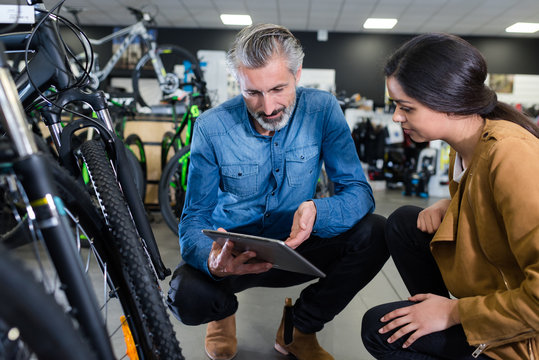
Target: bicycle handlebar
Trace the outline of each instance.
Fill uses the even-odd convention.
[[[66,89],[73,85],[76,81],[71,73],[63,43],[57,30],[56,25],[50,18],[43,22],[38,30],[34,35],[28,47],[37,52],[27,66],[15,79],[21,102],[26,109],[38,96],[40,91],[44,91],[52,85],[56,86],[59,89]],[[20,32],[0,35],[0,41],[4,42],[8,50],[25,50],[28,40],[32,33],[30,32]],[[40,12],[36,12],[36,19],[39,23],[43,17],[50,15]],[[42,3],[41,0],[28,0],[28,2],[37,2]],[[34,84],[39,90],[34,89]]]
[[[128,6],[127,9],[136,17],[137,21],[142,21],[150,24],[155,22],[154,21],[153,16],[150,14],[141,10],[131,7]]]

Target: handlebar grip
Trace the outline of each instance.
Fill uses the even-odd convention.
[[[129,7],[126,7],[136,18],[139,21],[143,19],[143,12],[141,10],[131,7],[127,6]]]

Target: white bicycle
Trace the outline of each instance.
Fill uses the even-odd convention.
[[[133,71],[132,78],[133,93],[137,102],[143,107],[149,107],[159,104],[161,100],[174,96],[177,91],[185,90],[186,85],[190,85],[193,92],[198,92],[205,87],[205,83],[198,59],[186,49],[176,45],[159,45],[150,33],[149,28],[154,22],[152,14],[130,7],[126,8],[136,17],[137,22],[100,39],[88,39],[91,45],[101,45],[121,37],[125,37],[120,45],[108,60],[104,67],[100,68],[98,62],[91,58],[89,69],[81,69],[87,71],[90,78],[90,87],[96,89],[102,81],[108,77],[128,47],[139,39],[146,50],[137,63]],[[174,69],[179,65],[184,67],[184,73],[189,72],[187,81],[184,74],[179,75]],[[160,93],[156,96],[157,85]],[[91,53],[91,49],[86,49],[86,53]],[[83,58],[79,54],[79,59]]]

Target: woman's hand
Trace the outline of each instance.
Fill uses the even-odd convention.
[[[432,205],[426,208],[419,213],[417,221],[417,228],[422,231],[427,233],[432,234],[438,229],[446,212],[448,208],[450,203],[450,199],[443,199],[438,201]]]
[[[460,323],[460,319],[457,306],[458,300],[451,299],[433,294],[418,294],[407,299],[417,303],[413,305],[397,309],[383,316],[380,320],[388,323],[378,331],[382,334],[389,332],[400,327],[402,327],[389,337],[387,341],[391,343],[399,339],[403,336],[410,334],[404,343],[402,348],[406,348],[422,336],[447,329],[452,326]]]

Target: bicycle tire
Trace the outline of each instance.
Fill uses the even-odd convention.
[[[140,313],[140,308],[133,299],[139,293],[133,293],[124,268],[124,262],[118,261],[124,252],[118,248],[119,244],[132,242],[127,236],[125,231],[116,227],[109,227],[92,199],[83,185],[75,180],[66,169],[60,166],[51,159],[50,167],[59,196],[62,198],[68,217],[72,218],[74,224],[82,229],[77,231],[85,236],[91,244],[91,250],[96,252],[96,258],[100,259],[100,270],[104,275],[106,270],[108,288],[105,292],[107,297],[100,306],[104,309],[108,306],[112,308],[118,304],[107,305],[110,299],[118,299],[121,312],[128,319],[133,319],[129,325],[134,341],[141,350],[139,359],[178,359],[178,357],[164,355],[160,357],[147,355],[150,353],[142,353],[149,346],[138,346],[144,337],[139,334],[148,329],[137,326],[137,319],[150,315]],[[119,343],[124,344],[124,337],[121,332],[114,331],[122,326],[118,318],[114,319],[106,314],[104,316],[107,321],[112,344],[116,344],[116,353],[119,358],[125,354],[119,354]],[[96,294],[103,290],[103,283],[94,283]],[[151,297],[143,296],[151,301],[160,301],[159,295]],[[141,263],[129,257],[127,261],[131,261],[136,265]],[[181,354],[177,341],[170,346],[178,346],[177,352]],[[166,329],[167,325],[165,320],[162,326]],[[144,272],[144,267],[140,264],[141,272]],[[171,339],[175,340],[173,332]],[[135,239],[135,248],[137,243]]]
[[[145,359],[184,359],[181,353],[181,349],[168,315],[156,276],[145,253],[141,242],[136,231],[124,198],[118,185],[111,165],[107,158],[103,144],[99,141],[91,140],[82,144],[81,149],[82,158],[87,166],[93,189],[98,200],[104,216],[113,234],[112,244],[121,268],[121,274],[116,274],[124,284],[124,288],[119,290],[125,290],[120,299],[125,309],[129,309],[129,326],[135,340],[138,344],[139,357]]]
[[[145,200],[147,183],[147,169],[146,156],[143,143],[141,138],[136,134],[131,134],[125,139],[124,143],[130,151],[127,152],[127,156],[130,163],[133,171],[135,184],[143,201]]]
[[[0,322],[11,337],[6,334],[6,338],[0,346],[4,351],[3,355],[7,358],[20,358],[20,351],[24,351],[28,356],[42,360],[65,359],[92,360],[97,358],[91,349],[88,343],[52,295],[46,292],[43,286],[23,264],[11,256],[4,250],[0,250],[0,273],[4,275],[0,279],[0,292],[2,296],[2,306],[0,306]]]
[[[316,189],[314,197],[315,198],[319,199],[320,198],[330,197],[334,195],[334,185],[333,183],[329,178],[326,172],[324,167],[322,167],[317,183]]]
[[[178,227],[185,201],[186,190],[185,187],[188,175],[188,169],[190,157],[190,145],[188,145],[178,151],[167,163],[160,179],[158,191],[158,200],[162,216],[166,223],[174,234],[178,234]]]
[[[143,55],[136,65],[132,75],[132,83],[136,101],[141,107],[150,107],[158,104],[165,96],[173,94],[177,90],[183,87],[184,81],[177,76],[174,72],[174,66],[181,62],[177,60],[188,60],[192,65],[193,75],[193,79],[188,82],[203,83],[203,75],[197,58],[189,51],[181,47],[174,45],[158,45],[156,52],[161,59],[166,72],[166,84],[160,84],[155,73],[155,69],[150,71],[146,69],[149,65],[154,68],[149,53]],[[143,79],[151,79],[151,86],[142,86]],[[160,91],[156,91],[155,85],[163,85],[156,88]],[[155,95],[161,95],[157,99]]]
[[[161,142],[161,171],[163,171],[167,163],[169,152],[171,147],[174,147],[175,151],[177,151],[177,146],[175,146],[172,142],[175,136],[175,132],[168,131],[163,134],[163,136]]]

